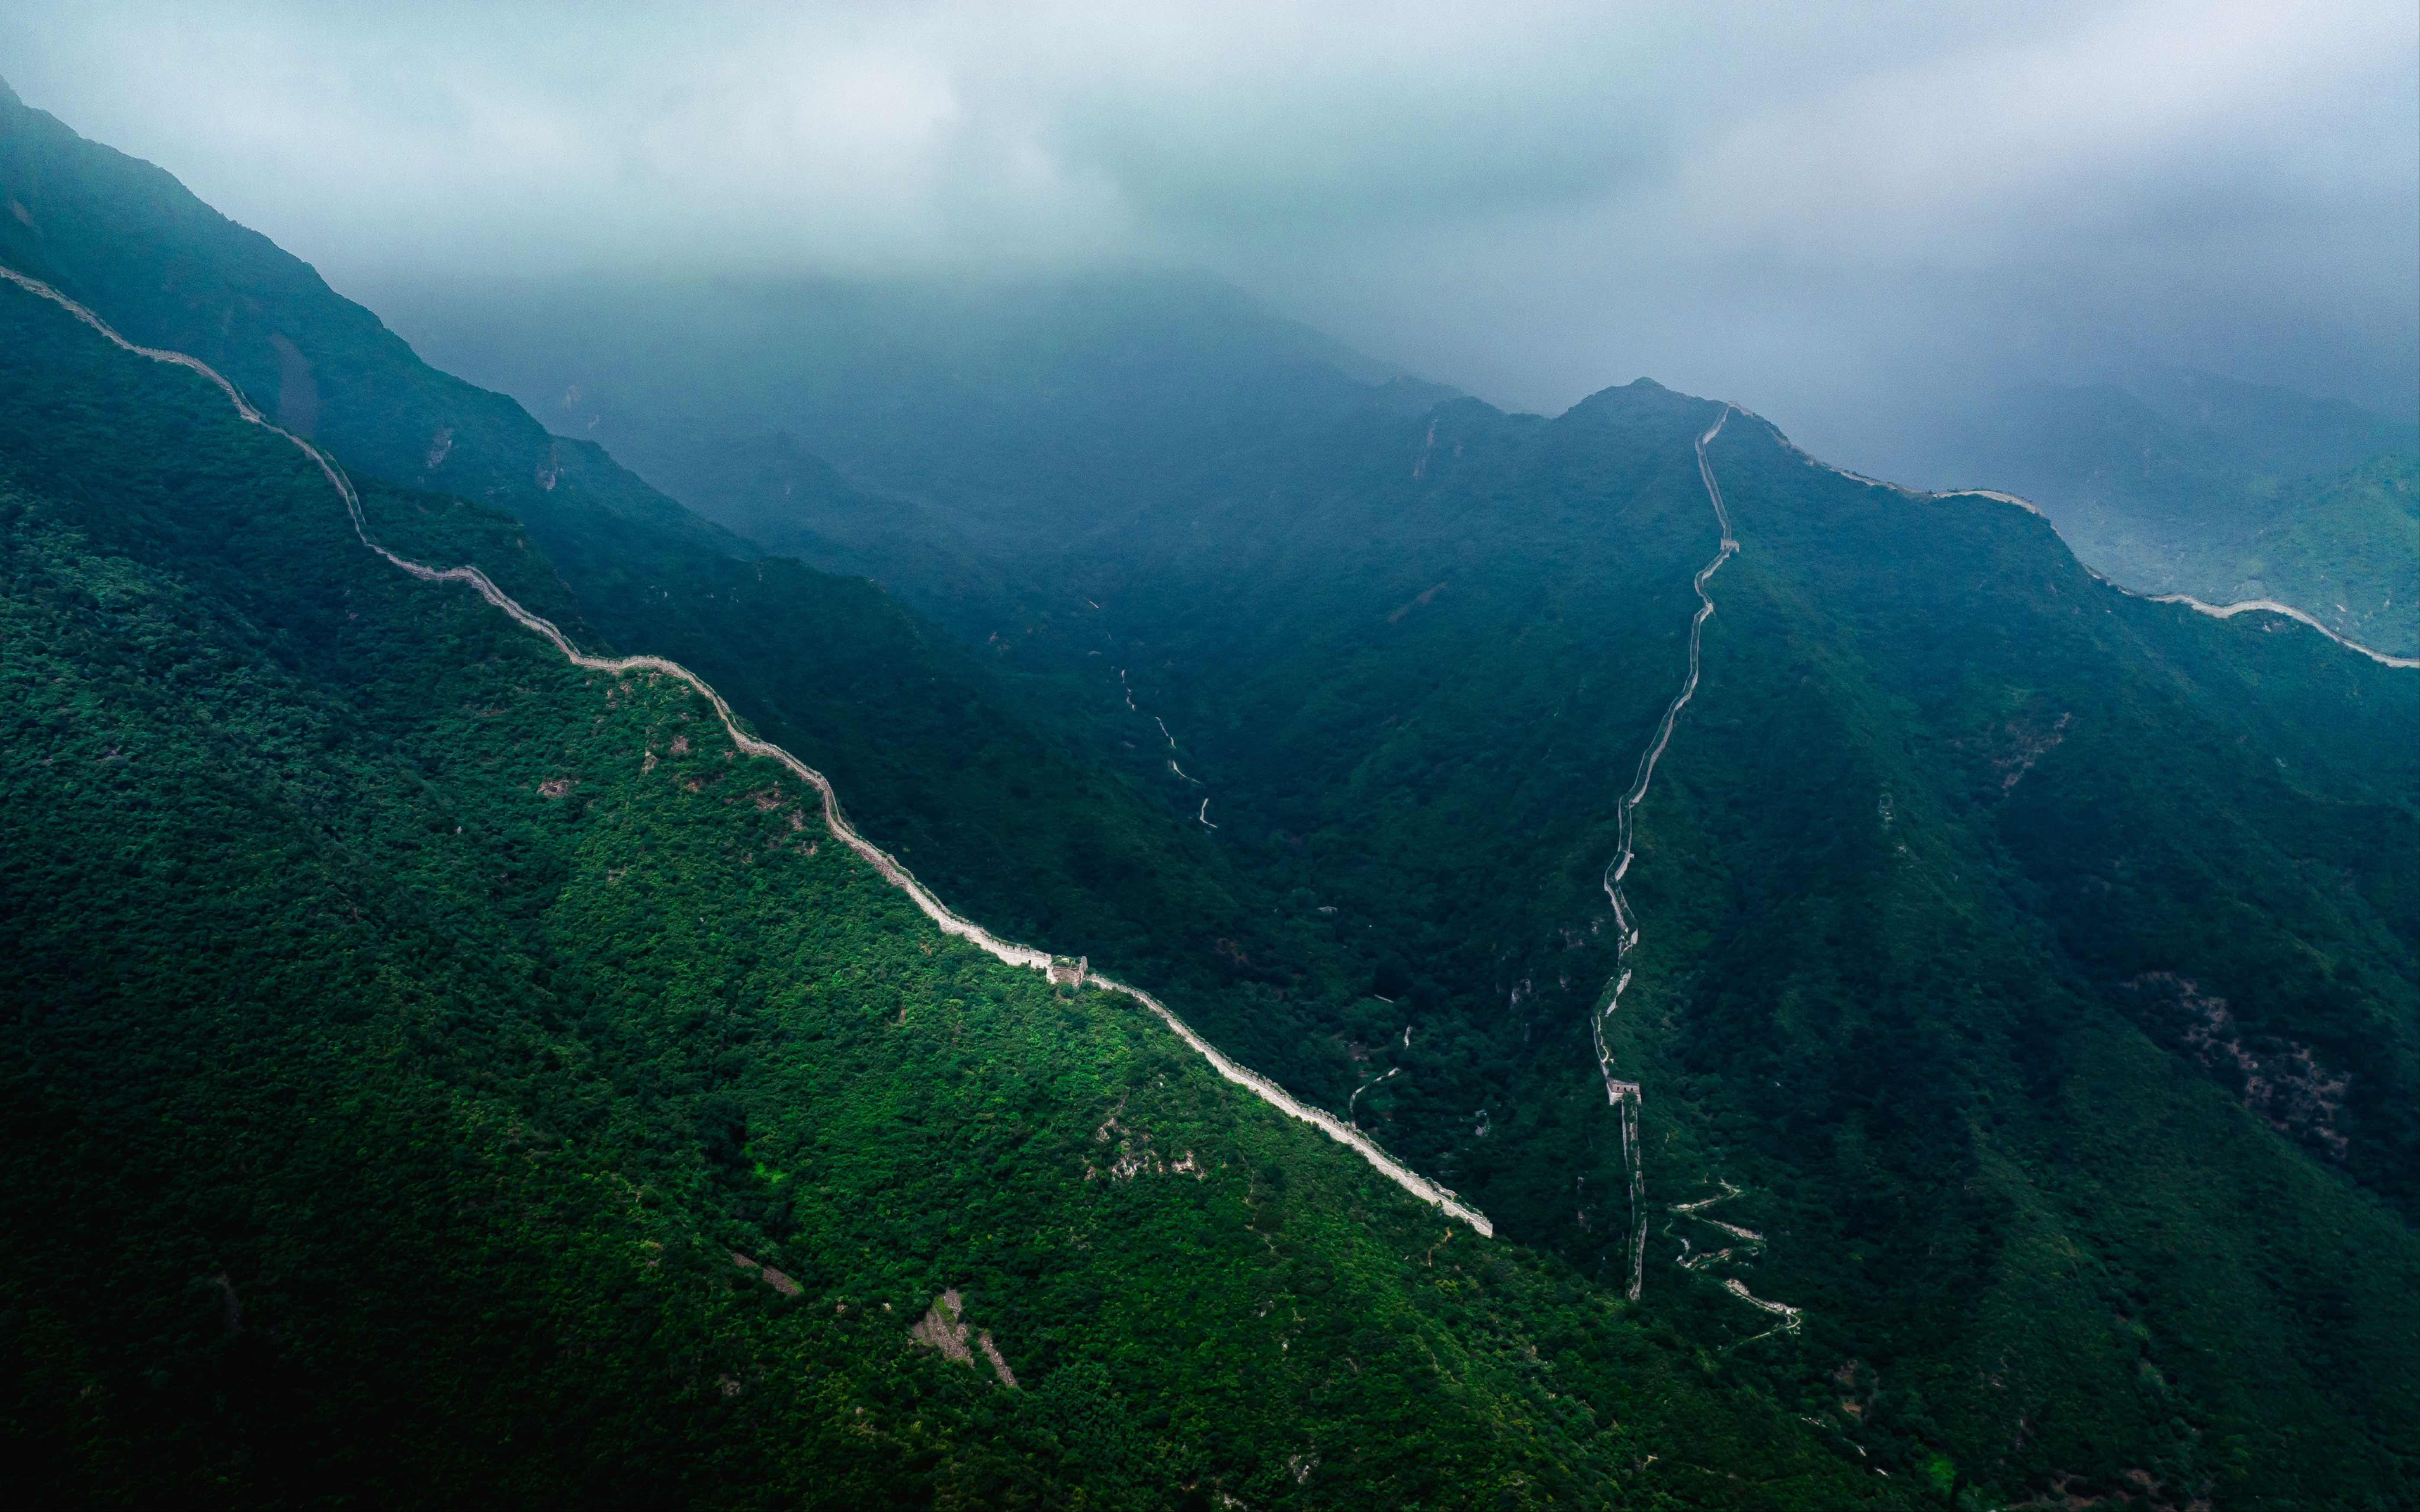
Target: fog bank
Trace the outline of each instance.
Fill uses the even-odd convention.
[[[0,68],[23,97],[87,134],[159,163],[355,293],[493,273],[835,273],[1152,267],[1203,269],[1386,361],[1514,407],[1549,411],[1636,375],[1754,406],[1821,451],[1872,471],[1907,467],[1925,416],[2011,384],[2192,366],[2410,413],[2420,398],[2420,21],[2407,3],[2272,4],[1700,6],[1232,3],[1153,8],[1076,0],[1014,8],[954,3],[638,8],[99,4],[18,8],[0,23]]]

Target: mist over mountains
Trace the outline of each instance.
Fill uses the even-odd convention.
[[[2340,398],[2193,372],[1999,390],[1930,435],[1936,477],[1845,473],[1756,409],[1623,371],[1531,413],[1368,356],[1217,278],[1145,266],[403,278],[365,305],[172,175],[0,94],[0,951],[19,966],[0,990],[0,1439],[44,1503],[1550,1507],[2388,1506],[2420,1483],[2420,673],[2406,651],[2420,561],[2411,426]],[[2201,61],[2286,45],[2256,17],[2182,47]],[[1384,176],[1348,134],[1318,193]],[[2162,598],[2300,597],[2286,612]],[[1543,179],[1603,167],[1534,151]]]
[[[993,280],[516,283],[407,292],[389,313],[433,361],[514,394],[556,429],[600,442],[652,480],[734,530],[830,569],[873,574],[947,617],[937,583],[1002,594],[1006,563],[1056,558],[1145,505],[1238,488],[1311,429],[1360,410],[1418,412],[1454,391],[1398,373],[1200,278],[1125,275]],[[2410,479],[2420,430],[2349,403],[2203,374],[2170,372],[2091,386],[2008,388],[1900,443],[1911,486],[2000,488],[2039,502],[2088,566],[2128,587],[2219,602],[2274,599],[2305,610],[2359,643],[2402,656],[2420,647],[2420,516]],[[888,552],[957,552],[957,567],[901,572]]]
[[[347,12],[274,3],[213,13],[119,0],[0,17],[0,47],[18,89],[126,150],[177,165],[200,194],[386,311],[415,285],[512,279],[1206,273],[1397,366],[1511,408],[1549,413],[1636,374],[1739,400],[1859,472],[1920,482],[1907,445],[2013,384],[2118,382],[2178,366],[2294,388],[2409,419],[2420,411],[2420,169],[2410,8],[2391,4],[1901,6],[1851,0],[1779,16],[1764,6],[1287,6],[1131,8],[1075,0],[1011,12],[946,1],[866,8],[711,5],[676,23],[641,11],[535,5],[502,13],[434,0]]]

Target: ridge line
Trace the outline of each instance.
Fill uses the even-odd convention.
[[[1617,931],[1617,976],[1606,1007],[1591,1014],[1592,1043],[1610,1104],[1619,1112],[1631,1208],[1631,1275],[1626,1295],[1635,1302],[1642,1293],[1646,1222],[1638,1121],[1644,1092],[1639,1083],[1615,1078],[1605,1029],[1634,975],[1624,963],[1640,938],[1621,883],[1635,857],[1635,810],[1648,791],[1656,766],[1671,739],[1680,714],[1693,696],[1699,680],[1703,625],[1716,611],[1706,587],[1710,579],[1740,549],[1705,447],[1720,431],[1736,406],[1724,402],[1713,425],[1696,438],[1695,451],[1702,484],[1720,528],[1717,554],[1693,577],[1692,587],[1700,603],[1690,623],[1687,676],[1681,689],[1668,706],[1649,745],[1641,754],[1634,782],[1618,805],[1616,851],[1601,881],[1613,910]]]
[[[2303,624],[2341,646],[2383,665],[2396,668],[2420,668],[2420,658],[2401,657],[2379,651],[2336,631],[2306,611],[2279,600],[2266,599],[2243,600],[2218,605],[2183,593],[2152,594],[2132,589],[2116,582],[2076,557],[2092,578],[2124,596],[2154,603],[2184,605],[2200,614],[2223,620],[2243,614],[2256,612],[2275,614]],[[1962,497],[1978,497],[2011,505],[2047,520],[2046,514],[2034,503],[2020,496],[1994,490],[1962,489],[1919,495],[1938,500]]]
[[[2127,597],[2156,603],[2184,604],[2196,612],[2223,620],[2246,612],[2275,613],[2307,626],[2345,647],[2386,666],[2404,669],[2420,668],[2420,658],[2399,657],[2372,648],[2336,631],[2307,612],[2277,600],[2262,599],[2213,604],[2186,594],[2152,594],[2132,589],[2113,581],[2083,560],[2073,544],[2038,504],[2020,495],[1986,488],[1965,488],[1942,491],[1923,490],[1873,478],[1817,459],[1782,436],[1782,444],[1810,465],[1872,487],[1885,489],[1915,499],[1938,502],[1957,498],[1981,498],[2012,506],[2044,520],[2072,558],[2096,581]],[[1744,408],[1741,413],[1761,419]]]
[[[1620,1110],[1622,1148],[1631,1198],[1631,1275],[1626,1294],[1633,1302],[1641,1298],[1647,1223],[1638,1123],[1643,1102],[1642,1084],[1612,1076],[1612,1056],[1603,1033],[1632,979],[1633,970],[1622,964],[1640,939],[1621,883],[1634,858],[1635,811],[1648,790],[1655,766],[1668,745],[1679,716],[1699,688],[1703,624],[1716,613],[1706,585],[1717,570],[1741,550],[1707,449],[1733,412],[1749,413],[1725,400],[1713,425],[1696,438],[1694,448],[1702,485],[1721,530],[1717,553],[1691,581],[1700,605],[1691,619],[1688,677],[1661,719],[1654,739],[1641,756],[1637,774],[1618,809],[1618,852],[1606,868],[1602,883],[1616,913],[1618,974],[1606,1007],[1591,1016],[1592,1037],[1610,1104]],[[1798,1333],[1803,1309],[1755,1296],[1739,1277],[1725,1280],[1725,1291],[1781,1321],[1756,1339],[1776,1332]],[[1761,1249],[1764,1238],[1749,1230],[1701,1216],[1701,1208],[1739,1194],[1739,1190],[1725,1180],[1723,1196],[1673,1207],[1671,1210],[1721,1229]],[[1682,1269],[1694,1270],[1730,1257],[1730,1248],[1689,1261],[1687,1239],[1683,1238]]]
[[[671,660],[650,655],[598,657],[582,653],[554,623],[523,608],[474,565],[438,569],[401,556],[370,537],[358,495],[345,474],[311,442],[267,420],[233,382],[191,354],[140,346],[126,339],[92,311],[41,281],[0,264],[0,278],[56,304],[126,351],[193,371],[221,388],[242,419],[288,440],[317,465],[344,502],[357,536],[365,546],[416,580],[464,583],[522,628],[542,636],[577,667],[617,675],[644,671],[675,678],[707,699],[739,750],[781,764],[819,792],[827,829],[908,897],[944,933],[966,941],[1006,963],[1049,972],[1055,961],[1047,951],[1002,940],[949,909],[893,857],[855,830],[845,818],[830,780],[780,746],[744,732],[727,702],[705,679]],[[1417,1174],[1381,1150],[1374,1142],[1326,1111],[1301,1101],[1273,1081],[1218,1052],[1156,998],[1142,990],[1099,974],[1083,973],[1076,979],[1078,990],[1087,979],[1107,991],[1125,994],[1150,1011],[1221,1076],[1290,1116],[1308,1123],[1351,1149],[1396,1186],[1492,1239],[1493,1223],[1450,1190]]]
[[[2044,520],[2075,560],[2094,580],[2126,597],[2155,603],[2180,604],[2213,618],[2227,619],[2251,611],[2276,614],[2306,626],[2344,647],[2388,667],[2406,669],[2420,668],[2420,658],[2401,657],[2374,649],[2330,628],[2308,612],[2278,600],[2262,599],[2214,604],[2184,593],[2152,594],[2130,588],[2109,578],[2077,555],[2075,548],[2039,505],[2022,496],[1993,489],[1970,488],[1938,491],[1918,490],[1877,480],[1825,463],[1794,447],[1791,447],[1810,463],[1866,485],[1886,489],[1919,500],[1941,501],[1961,498],[1980,498],[2015,507]]]

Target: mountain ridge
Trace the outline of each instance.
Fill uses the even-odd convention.
[[[699,677],[675,662],[650,654],[602,658],[582,653],[553,623],[523,608],[474,565],[438,569],[398,555],[369,536],[359,497],[339,470],[306,440],[270,423],[223,375],[186,354],[137,346],[127,341],[94,314],[39,281],[0,265],[0,277],[58,305],[130,353],[189,368],[219,386],[242,418],[291,442],[317,465],[343,503],[362,545],[413,578],[433,584],[462,582],[514,623],[546,640],[574,666],[620,675],[643,670],[672,677],[706,698],[740,752],[778,762],[819,792],[827,828],[910,899],[944,933],[968,941],[1002,962],[1047,973],[1056,984],[1065,964],[1045,951],[1005,941],[951,910],[896,860],[849,826],[830,781],[778,745],[755,739],[741,728],[729,704]],[[1225,1078],[1287,1115],[1310,1124],[1353,1150],[1395,1185],[1491,1239],[1495,1230],[1483,1215],[1455,1200],[1455,1194],[1395,1162],[1364,1135],[1326,1111],[1305,1105],[1267,1078],[1240,1066],[1203,1040],[1153,995],[1100,973],[1078,969],[1070,976],[1078,991],[1088,985],[1128,997],[1156,1016]]]
[[[163,171],[84,139],[46,114],[25,109],[0,117],[0,191],[34,207],[31,224],[0,218],[0,261],[48,225],[47,204],[93,234],[56,237],[41,265],[80,261],[90,270],[62,289],[92,286],[109,296],[92,307],[138,341],[180,344],[246,388],[276,383],[285,360],[271,335],[289,335],[319,373],[318,443],[356,476],[419,496],[391,520],[409,550],[449,493],[511,511],[535,550],[488,567],[501,585],[597,647],[640,645],[699,670],[768,735],[841,779],[860,822],[931,873],[937,858],[952,869],[936,880],[1004,929],[1030,936],[1062,932],[1074,917],[1092,940],[1127,943],[1094,954],[1135,959],[1136,911],[1182,902],[1237,927],[1209,854],[1053,745],[1047,720],[1025,725],[1004,710],[984,667],[868,582],[826,576],[761,551],[652,490],[591,443],[554,437],[513,400],[428,367],[368,311],[336,295],[304,264],[204,207]],[[1078,864],[1130,879],[1116,896],[1065,885],[1039,888],[1016,853],[1069,852]],[[157,265],[179,270],[168,284],[128,271]],[[927,689],[924,701],[894,696],[901,686]]]
[[[1966,478],[1988,476],[2042,502],[2079,552],[2097,569],[2141,593],[2181,593],[2213,604],[2267,599],[2293,604],[2341,635],[2397,656],[2420,653],[2420,608],[2404,586],[2420,559],[2420,507],[2413,507],[2412,467],[2420,461],[2420,431],[2347,404],[2195,374],[2179,374],[2128,387],[2114,383],[2018,390],[1937,444],[1945,455],[1930,470]]]
[[[1406,1203],[1342,1152],[1273,1134],[1265,1169],[1193,1159],[1207,1124],[1150,1089],[1228,1090],[1191,1057],[1022,1121],[1042,1143],[985,1145],[1002,1104],[956,1103],[983,1061],[951,1048],[968,1034],[1001,1066],[1049,1063],[1078,1030],[1129,1033],[947,939],[889,898],[853,899],[845,844],[805,918],[829,942],[797,958],[848,1017],[786,999],[734,1017],[738,962],[718,943],[779,881],[738,884],[721,863],[658,907],[615,888],[663,886],[654,852],[723,846],[738,879],[812,856],[779,794],[745,795],[737,737],[675,687],[593,715],[623,745],[552,770],[507,740],[516,678],[555,689],[545,714],[567,733],[593,716],[564,678],[505,643],[528,640],[442,602],[373,620],[423,675],[483,691],[457,709],[402,701],[445,738],[417,756],[464,796],[428,849],[527,810],[586,835],[583,804],[626,804],[594,874],[526,826],[445,883],[497,893],[462,908],[480,929],[573,877],[571,913],[626,936],[565,937],[547,971],[662,985],[619,1033],[653,1037],[669,1061],[617,1072],[612,1127],[673,1126],[608,1148],[631,1168],[706,1170],[697,1234],[827,1300],[864,1305],[864,1270],[826,1235],[897,1247],[912,1318],[939,1288],[970,1299],[1026,1382],[1077,1381],[1080,1365],[1186,1421],[1209,1401],[1255,1424],[1209,1483],[1272,1501],[1305,1491],[1283,1414],[1186,1376],[1139,1375],[1113,1333],[1053,1354],[1090,1305],[1058,1278],[1121,1273],[993,1213],[1159,1190],[1224,1194],[1155,1231],[1174,1244],[1160,1274],[1191,1275],[1186,1255],[1394,1258],[1357,1296],[1453,1317],[1491,1283],[1494,1260],[1537,1286],[1516,1311],[1583,1483],[1609,1497],[2004,1500],[2173,1489],[2240,1505],[2392,1499],[2408,1481],[2416,1412],[2397,1364],[2419,1337],[2412,1240],[2420,684],[2269,617],[2214,618],[2095,583],[2048,522],[1990,497],[1965,501],[1875,485],[1810,459],[1768,422],[1638,382],[1558,417],[1355,404],[1205,457],[1170,431],[1143,485],[1082,503],[1094,522],[1075,547],[1044,560],[1047,598],[993,623],[986,681],[892,671],[858,643],[782,643],[767,656],[865,668],[817,717],[928,704],[939,723],[988,723],[1014,709],[1071,785],[1007,847],[925,787],[917,861],[949,881],[970,850],[1010,853],[994,894],[1184,898],[1051,918],[1032,939],[1095,959],[1143,961],[1144,979],[1255,1064],[1473,1194],[1505,1237],[1470,1253],[1396,1226]],[[88,401],[116,378],[46,336],[19,350],[57,366],[78,407],[13,379],[7,459],[104,456],[113,434],[132,466],[106,487],[81,474],[43,475],[94,531],[139,531],[120,544],[222,585],[272,632],[244,669],[312,665],[311,624],[343,630],[380,590],[306,554],[276,566],[344,592],[265,596],[248,553],[293,553],[208,497],[225,429],[183,413]],[[76,776],[22,766],[26,854],[84,830],[91,794],[152,790],[42,688],[176,687],[183,662],[129,633],[166,634],[103,569],[46,568],[11,590],[9,612],[46,628],[11,647],[48,659],[8,684],[21,727],[73,752]],[[760,612],[766,574],[845,627],[884,597],[777,561],[716,556],[690,576],[559,569],[506,515],[364,473],[380,531],[423,556],[493,564],[500,597],[638,617],[598,583]],[[943,1068],[924,1123],[872,1119],[825,1130],[886,1148],[928,1125],[987,1152],[966,1183],[904,1166],[861,1186],[830,1150],[784,1130],[846,1099],[816,1075],[897,1070],[873,1026]],[[515,1090],[523,1117],[572,1129],[558,1101],[609,1040],[483,1057],[517,1009],[466,992],[414,1051]],[[1422,1448],[1428,1490],[1362,1445],[1350,1485],[1447,1498],[1466,1452],[1510,1492],[1563,1497],[1516,1453],[1478,1449],[1444,1385],[1383,1408]],[[55,967],[11,1088],[79,1086],[72,1005],[128,1003],[122,977]],[[1652,1389],[1675,1442],[1722,1442],[1759,1490],[1652,1469],[1664,1445],[1604,1437],[1600,1409]],[[1606,874],[1622,850],[1620,783],[1662,728],[1677,728],[1613,900],[1648,923],[1635,960],[1607,933]],[[1253,1303],[1173,1337],[1135,1313],[1119,1319],[1141,1354],[1280,1345],[1254,1369],[1306,1380]],[[1709,1404],[1635,1345],[1771,1414],[1774,1455],[1679,1425]],[[1105,860],[1065,841],[1085,819],[1154,809],[1188,842]],[[513,481],[577,545],[577,470]],[[919,1228],[853,1227],[845,1201],[881,1212],[888,1179],[936,1208]],[[105,905],[150,874],[60,857],[75,897]],[[1386,1330],[1326,1336],[1332,1375],[1361,1380]],[[183,832],[176,804],[88,810],[134,836]],[[1160,1463],[1202,1465],[1199,1433],[1143,1423]],[[1608,1108],[1590,1025],[1644,1099]],[[1683,587],[1735,537],[1743,548],[1715,585],[1718,613]],[[194,1270],[214,1320],[252,1272]],[[108,918],[122,950],[202,974],[202,948],[163,955]],[[1652,1283],[1637,1305],[1609,1295],[1652,1244]],[[1704,674],[1683,720],[1668,713],[1703,633]],[[1040,1063],[985,1026],[1018,1011]],[[591,538],[591,556],[657,549],[636,534]],[[21,893],[26,920],[66,918],[40,888]],[[482,767],[512,773],[517,794],[478,796]],[[905,756],[937,766],[954,749],[921,736]],[[10,550],[51,552],[12,517]],[[1417,1333],[1447,1360],[1466,1334]],[[735,1047],[729,1025],[752,1024],[765,1049]]]
[[[6,931],[27,974],[10,981],[0,1351],[11,1444],[27,1483],[70,1500],[585,1499],[618,1504],[991,1504],[1067,1499],[1153,1508],[1229,1489],[1268,1505],[1420,1501],[1708,1500],[1683,1458],[1712,1457],[1782,1500],[1904,1502],[1774,1410],[1718,1396],[1661,1362],[1668,1349],[1513,1247],[1467,1252],[1366,1165],[1151,1039],[1160,1032],[952,940],[814,818],[813,785],[739,775],[740,745],[686,685],[582,673],[487,606],[369,561],[315,462],[232,413],[220,391],[128,354],[13,286],[0,294],[14,350],[0,413],[9,586],[0,712],[11,723]],[[939,1292],[992,1336],[1018,1380],[980,1380],[910,1339],[908,1322]],[[1520,1375],[1530,1318],[1569,1348],[1551,1393]],[[463,507],[475,557],[516,550],[510,518]],[[239,638],[214,656],[177,641],[197,630]],[[287,683],[299,702],[251,717],[264,688]],[[125,865],[90,866],[96,838]]]

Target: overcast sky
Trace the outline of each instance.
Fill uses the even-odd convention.
[[[1502,403],[1546,410],[1639,374],[1753,405],[1845,460],[1875,458],[1895,417],[2009,380],[2093,378],[2147,364],[2189,365],[2412,411],[2420,389],[2420,23],[2411,0],[1992,4],[1384,3],[676,5],[19,3],[0,16],[0,74],[79,131],[170,168],[202,196],[313,262],[349,292],[502,270],[848,271],[908,266],[1162,264],[1206,268],[1381,357]]]

